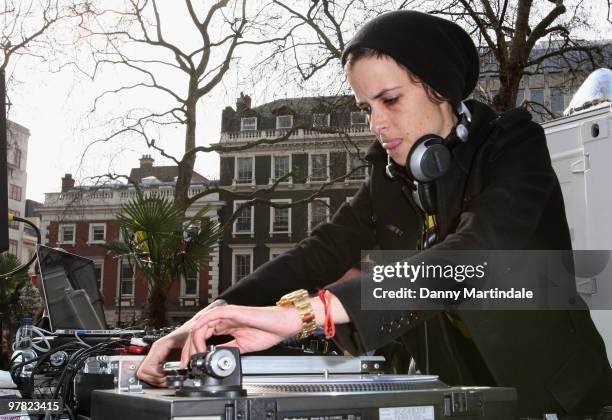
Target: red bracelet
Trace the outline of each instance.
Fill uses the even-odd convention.
[[[320,289],[318,295],[323,303],[324,307],[325,316],[324,325],[324,329],[325,337],[329,339],[335,337],[335,325],[333,321],[331,307],[331,302],[333,295],[329,291],[325,289]]]

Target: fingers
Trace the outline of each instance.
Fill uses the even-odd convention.
[[[198,328],[192,328],[192,340],[194,343],[197,352],[203,352],[207,350],[206,345],[207,340],[212,336],[221,334],[215,328],[220,324],[222,320],[213,320],[208,323],[203,325]]]
[[[190,331],[184,344],[181,352],[180,367],[182,369],[186,369],[191,355],[190,354],[190,350],[192,335],[192,331]]]
[[[165,380],[166,376],[163,370],[163,364],[171,349],[169,343],[160,341],[153,344],[147,357],[143,360],[136,374],[138,379],[153,386],[160,387],[166,387],[167,385]]]

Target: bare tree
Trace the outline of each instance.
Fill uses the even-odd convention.
[[[201,100],[220,84],[237,57],[238,48],[246,45],[255,46],[269,41],[247,40],[248,33],[257,31],[259,10],[248,10],[246,0],[206,2],[187,0],[181,5],[183,14],[180,18],[180,25],[176,25],[177,2],[171,5],[153,0],[125,0],[113,9],[91,7],[80,23],[80,27],[93,52],[95,64],[89,75],[95,79],[104,67],[117,66],[127,71],[130,76],[117,81],[116,86],[100,94],[95,101],[93,113],[107,97],[139,92],[150,102],[156,93],[161,95],[158,99],[164,103],[159,110],[135,108],[113,120],[111,131],[97,141],[104,142],[135,135],[145,141],[148,147],[154,148],[177,164],[179,169],[174,198],[181,208],[185,209],[192,203],[188,195],[197,153],[196,128],[204,115],[201,109]],[[167,147],[158,140],[163,129],[169,127],[179,127],[184,131],[182,154],[178,156],[167,151]],[[178,36],[173,31],[177,31],[182,35]]]
[[[6,84],[10,87],[14,81],[14,68],[16,59],[27,57],[43,62],[53,59],[58,44],[55,35],[51,30],[61,21],[70,17],[74,17],[76,11],[79,7],[78,3],[60,0],[4,0],[0,8],[0,71],[4,71],[8,80]]]
[[[329,77],[330,67],[340,74],[339,57],[344,46],[359,25],[382,12],[399,9],[412,9],[426,11],[456,21],[468,31],[480,48],[483,68],[489,76],[499,79],[500,87],[495,96],[491,101],[496,109],[502,111],[514,107],[520,81],[523,76],[541,73],[545,71],[562,71],[575,77],[598,66],[610,64],[610,52],[606,52],[603,43],[580,40],[575,34],[577,30],[589,31],[589,20],[594,18],[581,1],[555,0],[535,3],[531,0],[433,0],[381,1],[367,5],[357,0],[332,1],[322,0],[297,4],[284,0],[273,0],[275,19],[270,19],[271,25],[275,25],[275,32],[283,32],[286,36],[274,44],[275,48],[259,62],[266,72],[271,68],[280,68],[282,76],[292,80],[298,79],[297,84],[302,87],[316,77],[325,80],[316,87],[330,90],[330,86],[338,87],[342,77]]]
[[[432,4],[429,13],[439,14],[456,21],[472,34],[481,48],[481,55],[488,74],[499,79],[500,87],[493,100],[494,107],[501,112],[515,106],[519,84],[523,76],[541,73],[547,71],[563,70],[569,73],[589,71],[606,61],[604,46],[600,43],[576,39],[574,33],[577,29],[586,28],[591,17],[586,14],[581,1],[568,6],[569,1],[555,0],[534,4],[532,0],[520,0],[516,3],[505,0],[458,0]]]

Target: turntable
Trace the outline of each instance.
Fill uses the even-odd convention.
[[[188,369],[175,371],[167,378],[172,389],[147,389],[139,393],[122,392],[118,390],[94,391],[92,395],[92,420],[115,418],[128,418],[132,420],[154,420],[161,419],[184,420],[340,420],[471,419],[517,419],[516,392],[512,388],[466,387],[449,387],[432,375],[388,375],[377,373],[346,373],[346,368],[340,373],[327,370],[305,374],[297,365],[303,357],[292,357],[299,375],[243,375],[240,357],[236,348],[218,347],[193,356]]]

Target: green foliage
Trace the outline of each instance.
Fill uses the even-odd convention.
[[[185,216],[183,211],[171,201],[156,195],[145,196],[140,193],[136,198],[123,206],[117,218],[124,241],[109,241],[103,246],[111,252],[128,259],[131,264],[135,264],[143,275],[148,279],[151,287],[160,287],[167,290],[171,283],[182,276],[199,271],[201,265],[206,263],[221,234],[219,224],[201,220],[210,208],[204,207],[191,217]]]
[[[0,279],[0,305],[5,305],[13,303],[16,297],[16,293],[22,286],[28,282],[28,275],[26,270],[4,279]],[[7,253],[0,254],[0,275],[9,272],[18,267],[21,263],[15,255]]]
[[[15,320],[20,320],[27,317],[33,318],[43,304],[41,294],[37,288],[28,281],[19,290],[16,302],[13,306],[13,316]]]

